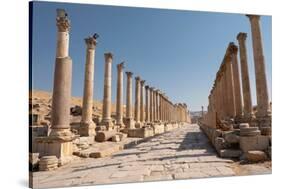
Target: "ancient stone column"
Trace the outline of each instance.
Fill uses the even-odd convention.
[[[161,120],[158,118],[160,117],[159,114],[159,90],[156,90],[155,93],[155,100],[156,114],[156,121],[157,121]]]
[[[229,105],[228,103],[229,113],[229,117],[234,118],[236,115],[235,97],[234,88],[234,84],[233,67],[232,62],[231,55],[229,51],[230,46],[231,44],[228,46],[228,50],[225,61],[226,67],[226,79],[227,85],[228,99]]]
[[[168,108],[166,95],[163,100],[164,100],[164,116],[165,122],[168,122]]]
[[[153,111],[154,107],[153,109],[154,99],[153,95],[154,97],[153,92],[154,88],[152,86],[150,89],[150,114],[151,122],[155,121],[154,120],[154,109]]]
[[[61,165],[68,163],[71,158],[73,152],[72,143],[74,136],[70,130],[70,114],[71,92],[72,70],[72,61],[69,55],[68,49],[69,45],[69,38],[70,22],[65,11],[62,9],[57,9],[56,25],[58,30],[57,33],[57,44],[55,65],[53,90],[52,99],[51,124],[51,131],[49,136],[43,138],[37,141],[40,143],[44,143],[46,148],[44,150],[44,155],[54,155],[58,158]]]
[[[153,92],[153,112],[154,122],[157,121],[156,107],[156,89],[154,89]]]
[[[144,96],[143,96],[145,89],[144,90],[145,86],[144,87],[145,80],[141,80],[140,83],[140,121],[142,124],[145,120],[145,115],[144,100]]]
[[[104,82],[104,86],[103,105],[103,111],[101,125],[102,125],[106,126],[108,130],[114,129],[113,128],[113,124],[111,118],[111,88],[112,76],[111,78],[112,70],[112,61],[113,57],[112,53],[106,53],[104,54],[105,60],[105,65]]]
[[[124,127],[123,118],[123,76],[124,62],[123,62],[117,65],[117,88],[116,105],[116,125],[120,126],[121,128]]]
[[[141,97],[140,92],[140,77],[135,77],[135,113],[134,115],[136,124],[140,124],[140,95]]]
[[[224,120],[225,118],[230,116],[229,109],[229,105],[230,101],[229,103],[228,90],[227,78],[226,73],[226,66],[225,63],[222,69],[222,83],[223,91],[223,95],[224,109],[223,107],[224,115]]]
[[[238,49],[236,45],[233,44],[235,43],[231,43],[231,48],[230,48],[232,60],[233,74],[234,87],[235,103],[236,117],[238,118],[242,118],[243,115],[242,104],[241,88],[240,83],[240,77],[238,65],[237,55]]]
[[[145,87],[145,120],[148,124],[150,121],[150,111],[149,96],[149,87],[147,84]]]
[[[163,108],[162,105],[163,107],[162,102],[162,94],[159,90],[159,120],[161,123],[163,119],[162,114],[163,110],[161,109]]]
[[[132,112],[132,77],[133,73],[131,72],[126,72],[127,78],[127,83],[126,100],[126,127],[127,129],[131,129],[135,128],[134,123]]]
[[[84,90],[83,99],[82,116],[81,123],[80,132],[79,132],[81,136],[91,136],[95,135],[95,128],[96,126],[92,119],[93,104],[93,100],[94,80],[94,66],[95,50],[97,42],[96,39],[95,35],[92,37],[86,38],[85,41],[87,46],[86,53],[85,75],[84,82]]]
[[[262,39],[260,25],[260,16],[258,15],[247,15],[250,21],[251,27],[252,37],[253,51],[255,67],[256,86],[257,102],[257,112],[256,117],[266,117],[270,115],[269,102],[267,84],[265,66],[265,62],[264,58],[263,49]]]
[[[72,61],[68,54],[70,22],[64,10],[58,8],[57,13],[56,24],[58,30],[57,37],[56,61],[55,66],[54,81],[52,99],[51,124],[51,129],[50,136],[59,138],[61,137],[65,139],[69,137],[69,140],[72,135],[70,131],[70,122],[69,124],[70,116],[71,90],[72,66]]]
[[[250,84],[249,75],[247,59],[246,40],[247,34],[245,33],[240,32],[237,36],[237,39],[239,43],[239,48],[240,60],[241,70],[242,86],[244,105],[244,116],[246,119],[250,119],[253,117],[252,102]]]

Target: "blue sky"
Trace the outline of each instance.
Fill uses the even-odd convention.
[[[94,81],[94,99],[102,101],[103,93],[104,59],[104,53],[109,51],[114,54],[112,74],[112,101],[115,103],[117,75],[116,65],[125,60],[125,71],[132,71],[134,75],[146,80],[146,84],[158,88],[167,94],[173,102],[185,102],[192,111],[200,110],[202,105],[208,106],[208,96],[217,72],[223,58],[228,43],[233,41],[237,44],[236,35],[240,32],[248,32],[247,44],[248,58],[253,104],[256,104],[255,81],[250,26],[249,20],[245,15],[239,14],[203,12],[125,7],[59,3],[35,2],[33,11],[32,68],[32,88],[41,90],[52,91],[56,43],[56,8],[62,8],[66,10],[71,21],[70,40],[70,56],[73,61],[72,96],[82,96],[83,90],[86,46],[83,39],[97,32],[100,36],[96,49]],[[261,23],[269,94],[271,100],[272,76],[272,20],[270,16],[261,16]],[[126,82],[126,77],[124,77],[124,91]]]

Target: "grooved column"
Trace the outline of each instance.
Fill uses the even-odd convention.
[[[116,105],[116,125],[121,126],[119,127],[124,127],[123,118],[123,76],[124,62],[123,62],[117,65],[117,88]]]
[[[144,101],[144,97],[143,95],[145,90],[144,87],[145,89],[144,83],[145,85],[145,80],[141,80],[140,83],[140,122],[144,122],[145,120],[145,114]]]
[[[242,105],[242,101],[240,81],[240,77],[238,65],[237,55],[238,49],[236,45],[232,44],[231,45],[231,56],[232,58],[233,74],[234,87],[235,103],[236,117],[241,118],[242,118],[243,114]]]
[[[147,84],[145,87],[145,95],[146,99],[145,104],[145,120],[148,124],[150,121],[150,111],[149,96],[149,87]]]
[[[247,15],[250,20],[252,36],[253,53],[254,57],[255,69],[256,84],[257,104],[257,117],[266,117],[270,114],[268,93],[266,75],[265,66],[265,62],[264,58],[263,49],[262,39],[260,25],[260,16],[256,15]]]
[[[127,82],[126,99],[126,128],[131,129],[135,128],[134,127],[134,124],[132,112],[132,77],[133,73],[131,72],[126,72],[127,78]]]
[[[252,102],[250,84],[249,75],[247,59],[247,52],[246,45],[245,40],[246,42],[247,35],[246,33],[242,33],[240,32],[237,36],[237,38],[239,45],[240,62],[241,68],[242,87],[243,94],[244,108],[244,117],[247,118],[251,118],[253,117]]]
[[[90,37],[85,39],[86,45],[87,45],[86,54],[85,74],[84,83],[83,105],[80,133],[81,136],[90,136],[95,135],[95,128],[96,126],[92,119],[93,102],[92,101],[93,97],[94,81],[94,64],[95,50],[97,42],[95,38],[96,37]]]
[[[111,118],[111,84],[112,76],[111,78],[112,70],[112,61],[113,57],[112,53],[106,53],[104,54],[105,60],[105,64],[104,83],[104,87],[103,104],[103,108],[102,121],[102,125],[104,125],[108,128],[106,129],[110,129],[114,126],[113,125]]]

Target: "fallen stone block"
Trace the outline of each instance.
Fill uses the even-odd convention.
[[[269,146],[269,138],[268,136],[264,136],[260,135],[261,136],[240,136],[240,148],[243,152],[247,152],[253,150],[262,150],[260,151],[266,150]]]
[[[224,138],[220,137],[217,137],[215,140],[214,147],[215,145],[215,150],[216,148],[217,152],[221,153],[219,152],[223,149],[229,148],[230,147],[228,143],[226,143]]]
[[[233,149],[223,149],[221,150],[220,151],[220,157],[225,158],[236,158],[241,157],[239,156],[243,153],[242,152],[241,150]]]
[[[106,141],[110,139],[114,136],[115,136],[117,132],[112,130],[113,131],[101,131],[97,132],[97,136],[96,134],[95,139],[97,142],[102,142]]]
[[[239,136],[238,136],[236,131],[229,131],[231,132],[226,132],[223,134],[223,138],[224,138],[226,142],[231,143],[239,143]]]
[[[112,137],[112,141],[115,142],[120,142],[121,141],[120,136],[121,135],[115,135]]]
[[[134,129],[129,129],[127,130],[128,134],[128,138],[129,137],[144,138],[149,137],[154,135],[154,132],[152,128],[138,128]]]
[[[121,150],[119,145],[114,145],[112,146],[99,151],[93,152],[91,152],[89,156],[92,158],[100,158],[110,156],[112,154]]]
[[[125,137],[126,139],[128,135],[125,133],[120,133],[122,132],[115,134],[119,136],[121,141],[125,139]]]
[[[261,132],[261,135],[270,136],[271,136],[271,127],[262,127],[260,128]]]
[[[58,168],[58,160],[56,156],[45,156],[41,157],[41,158],[39,162],[39,171],[47,171],[54,170]]]
[[[258,162],[267,160],[267,156],[265,152],[261,151],[249,151],[245,153],[245,156],[248,161],[253,162]]]
[[[247,123],[242,123],[239,125],[239,129],[249,128],[249,124]]]
[[[154,124],[153,126],[152,124],[153,131],[154,129],[154,134],[161,134],[165,132],[165,128],[164,125],[160,124]]]

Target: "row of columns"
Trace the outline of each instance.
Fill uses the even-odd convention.
[[[126,106],[126,124],[123,123],[123,76],[124,62],[117,65],[117,83],[116,106],[116,125],[113,124],[111,116],[112,76],[112,70],[113,54],[109,52],[104,54],[105,62],[104,82],[103,99],[102,118],[100,126],[105,126],[108,130],[115,129],[115,125],[122,127],[132,128],[143,123],[165,122],[180,121],[184,121],[183,115],[181,115],[177,112],[173,112],[175,105],[171,102],[160,91],[145,85],[145,81],[140,79],[140,77],[135,78],[136,83],[135,96],[135,113],[133,119],[132,106],[132,72],[126,72],[127,77]],[[56,56],[52,102],[51,131],[49,135],[44,141],[50,144],[46,154],[51,155],[56,155],[62,163],[64,158],[66,162],[67,157],[72,155],[72,141],[77,137],[70,130],[70,116],[69,112],[70,108],[71,96],[72,61],[69,55],[69,39],[70,21],[66,13],[63,9],[58,9],[56,18],[57,32],[57,41]],[[96,125],[93,121],[92,117],[93,113],[94,79],[94,61],[98,35],[96,34],[85,39],[86,49],[85,74],[84,79],[83,104],[82,111],[81,125],[79,129],[80,136],[95,136]],[[172,119],[172,113],[177,114],[177,119]],[[187,110],[186,105],[182,110],[186,114]],[[144,101],[144,90],[146,99]]]
[[[127,89],[126,94],[127,92],[126,109],[126,124],[127,128],[132,128],[139,127],[147,123],[164,122],[180,121],[184,122],[186,120],[183,117],[187,118],[187,115],[183,116],[176,116],[183,119],[172,118],[172,114],[177,114],[177,112],[173,111],[174,107],[173,103],[169,101],[167,97],[162,93],[158,90],[153,87],[148,86],[150,85],[145,85],[145,80],[141,80],[140,76],[135,77],[135,101],[134,118],[133,120],[132,105],[132,78],[133,72],[126,72],[127,78]],[[181,107],[182,111],[179,113],[187,114],[187,105]]]
[[[216,76],[214,84],[209,96],[209,104],[208,111],[215,111],[220,119],[233,118],[251,121],[254,117],[251,94],[247,56],[246,39],[248,34],[240,32],[237,36],[239,46],[240,62],[241,72],[242,90],[241,92],[239,67],[238,62],[238,48],[232,41],[228,46],[222,63]],[[264,119],[270,117],[269,103],[265,67],[260,27],[260,16],[256,15],[247,15],[250,21],[252,34],[252,38],[256,83],[257,105],[256,119]]]

